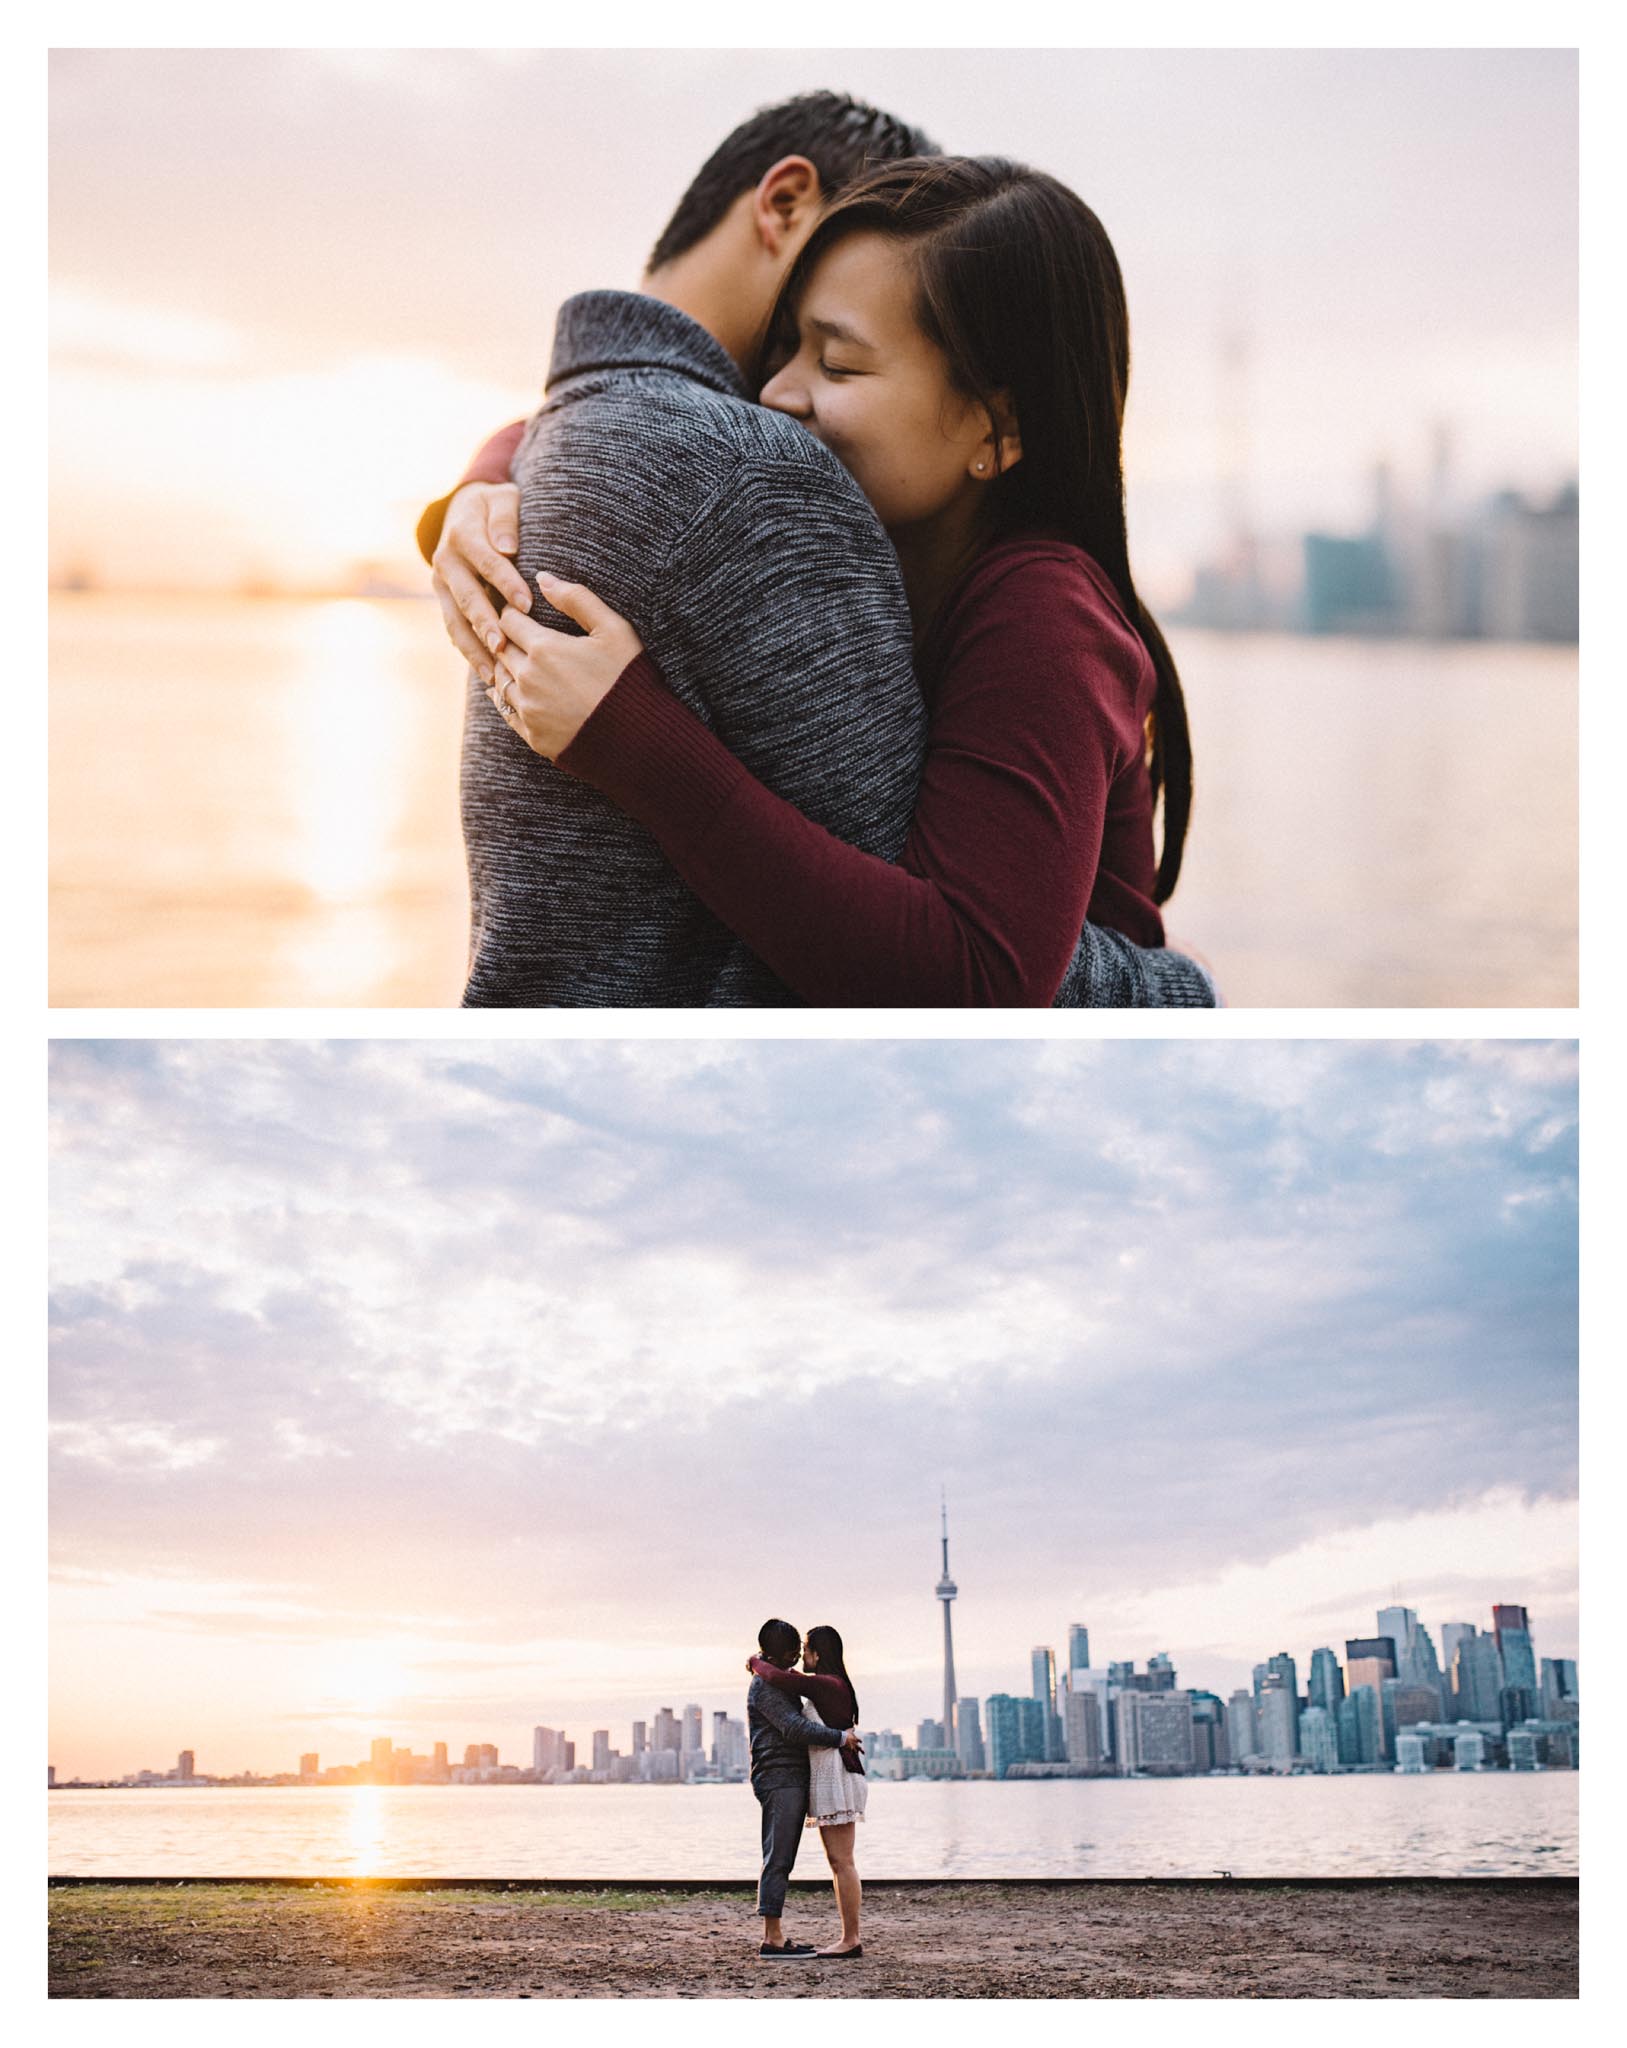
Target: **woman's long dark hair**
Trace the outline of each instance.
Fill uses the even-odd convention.
[[[827,1625],[812,1627],[807,1633],[806,1644],[818,1654],[818,1674],[840,1678],[847,1688],[855,1727],[858,1723],[859,1709],[855,1690],[845,1666],[842,1637],[835,1628]]]
[[[1102,567],[1150,654],[1156,674],[1151,771],[1155,803],[1162,791],[1164,828],[1154,899],[1168,901],[1178,878],[1191,806],[1192,762],[1185,703],[1173,659],[1154,619],[1136,593],[1129,567],[1121,445],[1130,358],[1127,310],[1121,272],[1107,233],[1091,209],[1055,178],[1003,158],[911,158],[874,167],[842,191],[814,229],[787,275],[766,335],[765,362],[784,359],[798,301],[814,263],[839,240],[855,232],[877,231],[910,246],[918,270],[920,327],[942,352],[957,386],[988,409],[997,427],[1008,406],[1021,434],[1022,458],[985,491],[990,538],[1033,529],[1052,532],[1078,545]]]

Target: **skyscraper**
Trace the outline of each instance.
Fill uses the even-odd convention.
[[[1069,1625],[1068,1638],[1068,1654],[1067,1665],[1069,1671],[1090,1669],[1089,1638],[1088,1628],[1084,1624],[1074,1623]]]
[[[1447,1708],[1460,1717],[1466,1712],[1456,1698],[1456,1670],[1458,1650],[1461,1642],[1475,1637],[1478,1632],[1475,1625],[1457,1621],[1443,1623],[1441,1630],[1441,1659],[1443,1667],[1443,1681]]]
[[[1365,1639],[1349,1639],[1346,1643],[1346,1684],[1351,1693],[1362,1687],[1371,1688],[1376,1704],[1380,1697],[1383,1681],[1397,1677],[1396,1651],[1393,1638],[1378,1637]]]
[[[1190,1696],[1184,1691],[1163,1690],[1124,1692],[1119,1696],[1119,1770],[1125,1775],[1190,1775],[1194,1762],[1193,1717]]]
[[[702,1708],[698,1703],[687,1704],[683,1710],[682,1731],[682,1750],[698,1752],[703,1749],[702,1728]]]
[[[1258,1754],[1259,1742],[1255,1700],[1253,1692],[1241,1687],[1234,1691],[1227,1702],[1226,1717],[1227,1740],[1232,1761],[1240,1765],[1245,1758]]]
[[[1493,1607],[1494,1636],[1503,1664],[1505,1688],[1523,1688],[1535,1700],[1539,1695],[1537,1670],[1533,1652],[1529,1614],[1523,1606],[1500,1604]]]
[[[1336,1655],[1331,1648],[1322,1647],[1312,1651],[1308,1691],[1309,1705],[1322,1708],[1333,1716],[1345,1691],[1344,1678]]]
[[[1458,1718],[1479,1722],[1496,1723],[1500,1718],[1499,1697],[1503,1684],[1502,1660],[1493,1636],[1472,1633],[1458,1640],[1453,1672],[1453,1684]]]
[[[1070,1688],[1065,1698],[1064,1739],[1065,1758],[1069,1764],[1097,1770],[1103,1761],[1097,1696],[1093,1687],[1075,1691]]]
[[[953,1657],[951,1604],[956,1597],[958,1589],[950,1574],[946,1497],[941,1502],[942,1573],[934,1593],[943,1608],[944,1675],[943,1680],[943,1727],[950,1731],[955,1725],[954,1710],[957,1698]]]
[[[1542,1714],[1545,1719],[1575,1718],[1579,1700],[1577,1668],[1575,1660],[1543,1658],[1541,1665]]]
[[[1340,1762],[1337,1737],[1336,1710],[1319,1705],[1308,1706],[1300,1719],[1299,1729],[1301,1752],[1309,1761],[1314,1772],[1324,1774],[1332,1772]]]
[[[1037,1646],[1031,1651],[1032,1697],[1040,1704],[1043,1714],[1044,1744],[1044,1761],[1062,1761],[1065,1755],[1064,1734],[1058,1707],[1058,1686],[1054,1651],[1046,1646]]]
[[[1273,1673],[1261,1688],[1257,1704],[1261,1752],[1271,1763],[1286,1767],[1299,1752],[1297,1695],[1278,1673]]]
[[[954,1744],[962,1770],[969,1772],[983,1770],[986,1766],[978,1699],[971,1697],[960,1697],[955,1705]]]

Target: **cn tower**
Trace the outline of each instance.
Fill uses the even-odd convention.
[[[950,1574],[948,1547],[946,1497],[942,1503],[942,1574],[936,1588],[936,1596],[942,1604],[943,1612],[944,1673],[943,1684],[943,1738],[946,1746],[954,1745],[954,1710],[958,1698],[954,1670],[952,1635],[951,1606],[958,1590]]]

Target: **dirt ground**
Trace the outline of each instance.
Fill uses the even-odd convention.
[[[510,1890],[397,1890],[336,1884],[307,1889],[252,1885],[72,1886],[50,1891],[50,1995],[65,1998],[587,1998],[620,1997],[1157,1998],[1161,1997],[1558,1998],[1577,1996],[1577,1895],[1574,1889],[1495,1882],[1400,1881],[1381,1887],[1145,1885],[874,1885],[866,1896],[863,1959],[852,1963],[759,1963],[749,1893]],[[794,1889],[785,1922],[793,1938],[830,1942],[837,1932],[830,1894]]]

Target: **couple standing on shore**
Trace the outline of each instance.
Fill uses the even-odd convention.
[[[461,769],[472,922],[467,1005],[764,1004],[1212,1006],[1206,971],[1166,945],[1160,911],[1180,870],[1192,782],[1186,715],[1173,660],[1129,572],[1120,446],[1130,349],[1123,282],[1096,214],[1051,176],[1001,159],[942,156],[919,130],[845,96],[818,91],[761,111],[726,139],[691,184],[654,249],[640,290],[581,293],[560,310],[543,408],[487,443],[462,486],[419,522],[449,634],[471,666]]]
[[[759,1654],[746,1660],[751,1679],[747,1700],[751,1783],[761,1809],[762,1865],[756,1908],[763,1922],[759,1959],[774,1961],[860,1959],[860,1887],[855,1858],[856,1827],[865,1816],[867,1785],[858,1730],[858,1701],[846,1668],[842,1637],[832,1626],[814,1627],[803,1640],[793,1624],[772,1618],[759,1631]],[[818,1827],[831,1870],[841,1924],[837,1944],[824,1950],[785,1939],[782,1922],[787,1884],[805,1828]]]

